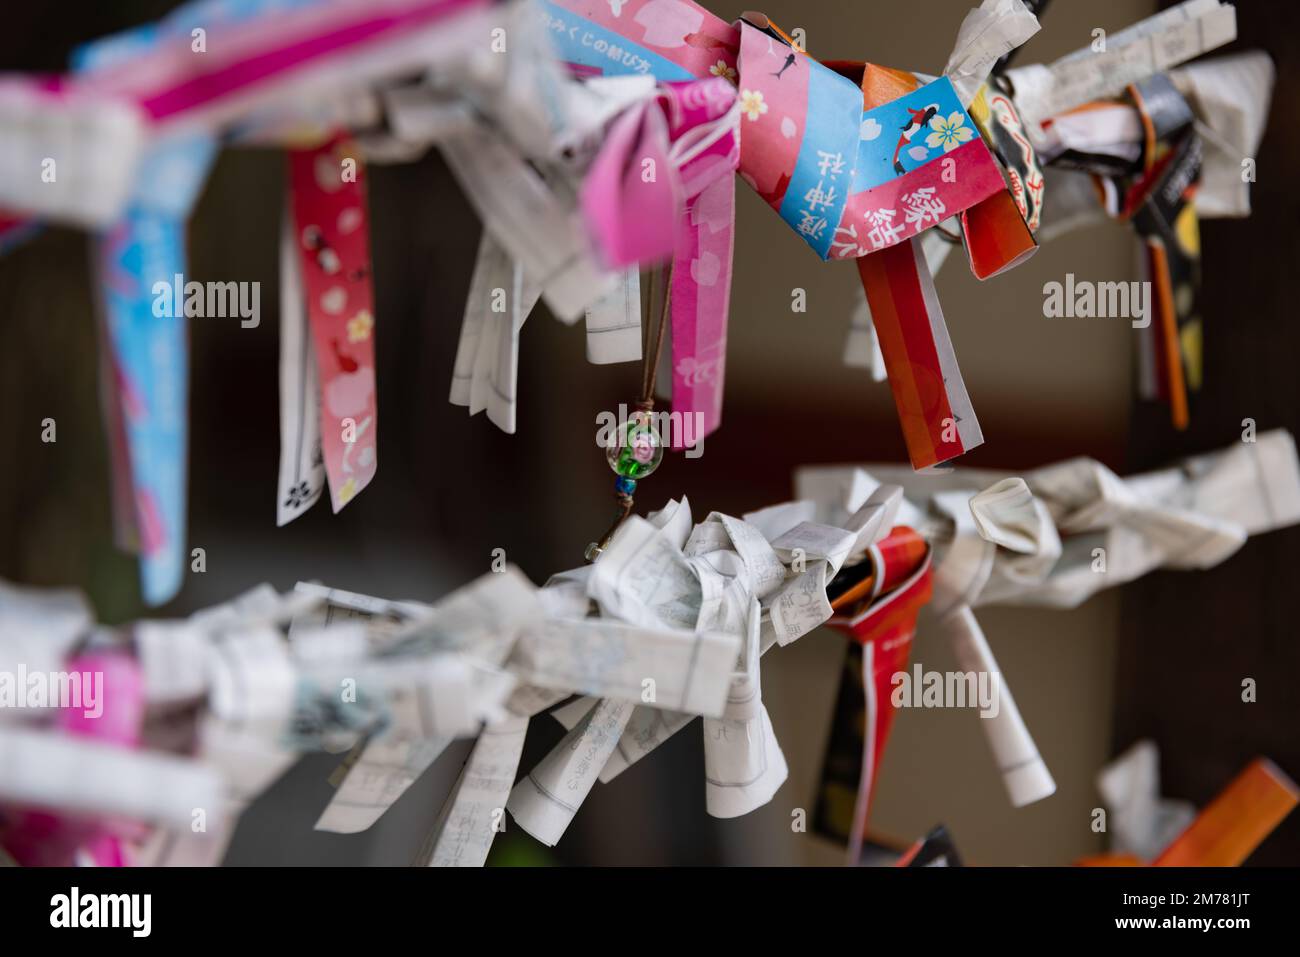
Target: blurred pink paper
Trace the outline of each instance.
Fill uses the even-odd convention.
[[[60,710],[54,726],[70,735],[93,738],[108,744],[129,748],[139,746],[145,713],[144,679],[136,661],[125,653],[109,651],[89,651],[68,661],[68,674],[80,674],[80,688],[90,690],[91,701],[83,691],[80,701]],[[129,823],[100,818],[68,815],[45,809],[6,808],[0,842],[19,864],[26,866],[70,866],[82,863],[97,866],[126,866],[121,834],[132,829]]]

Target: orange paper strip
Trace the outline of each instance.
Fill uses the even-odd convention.
[[[1154,866],[1239,866],[1291,811],[1300,799],[1300,791],[1292,780],[1268,759],[1258,758],[1245,768],[1197,817],[1189,827],[1154,862]]]
[[[1189,423],[1188,401],[1176,325],[1176,316],[1166,251],[1159,242],[1149,242],[1150,261],[1160,330],[1159,338],[1160,346],[1164,351],[1164,359],[1172,422],[1176,429],[1185,430]]]
[[[979,280],[985,280],[1021,263],[1037,251],[1038,245],[1019,210],[1015,200],[1008,191],[1002,190],[961,213],[961,224],[972,272]]]

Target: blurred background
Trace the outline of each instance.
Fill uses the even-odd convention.
[[[432,600],[486,571],[498,547],[536,582],[574,565],[611,519],[610,471],[595,443],[596,415],[635,397],[640,367],[587,365],[582,327],[563,327],[538,308],[523,329],[516,436],[447,403],[452,364],[481,226],[436,151],[412,164],[369,171],[380,411],[380,467],[374,484],[337,516],[323,503],[285,528],[275,528],[278,409],[277,241],[285,157],[273,150],[225,150],[189,223],[190,279],[262,282],[263,322],[254,330],[224,319],[192,320],[189,546],[207,550],[207,572],[189,575],[179,597],[156,614],[179,617],[265,581],[283,590],[304,579],[384,597]],[[1029,809],[1011,809],[972,711],[901,710],[880,775],[872,831],[904,844],[944,822],[969,864],[1060,865],[1104,848],[1090,826],[1099,767],[1141,736],[1161,746],[1164,793],[1204,804],[1256,753],[1300,777],[1300,704],[1282,682],[1300,669],[1292,611],[1300,529],[1254,539],[1228,563],[1207,573],[1162,573],[1096,597],[1075,611],[983,609],[979,617],[1059,790]],[[1127,322],[1045,321],[1041,290],[1046,281],[1138,279],[1135,240],[1127,226],[1102,224],[1054,240],[1020,269],[980,284],[956,255],[936,280],[954,345],[987,441],[965,464],[1018,470],[1085,454],[1124,474],[1234,442],[1243,418],[1300,431],[1293,275],[1300,262],[1300,205],[1289,183],[1299,157],[1295,99],[1300,87],[1300,18],[1294,4],[1238,3],[1239,40],[1229,49],[1268,49],[1279,69],[1249,220],[1203,222],[1206,382],[1186,433],[1173,432],[1165,409],[1134,403],[1132,330]],[[737,514],[789,498],[797,464],[907,460],[888,387],[840,361],[858,276],[847,264],[823,264],[750,190],[741,187],[723,427],[695,461],[671,456],[637,496],[643,511],[685,494],[699,519],[712,509]],[[98,404],[96,339],[86,234],[52,227],[0,258],[0,577],[28,584],[81,586],[106,622],[142,617],[135,561],[112,546],[107,454]],[[597,786],[557,849],[546,849],[510,825],[494,846],[492,863],[645,864],[836,864],[838,848],[790,828],[792,810],[812,807],[845,639],[823,628],[764,659],[764,695],[791,773],[771,804],[744,819],[716,820],[705,815],[702,740],[695,724],[609,785]],[[227,864],[406,864],[438,809],[469,746],[451,748],[370,832],[350,837],[312,832],[338,758],[305,758],[243,816]],[[762,8],[787,30],[802,26],[812,54],[939,73],[971,0],[919,0],[906,4],[771,0]],[[14,6],[0,40],[0,71],[62,71],[75,44],[158,18],[178,4],[161,0]],[[1150,0],[1054,0],[1018,63],[1046,62],[1156,11]],[[1300,822],[1293,817],[1258,850],[1252,863],[1300,863]],[[534,720],[520,770],[538,761],[563,734],[556,721]],[[928,669],[951,670],[956,662],[921,626],[912,657]],[[1241,677],[1260,681],[1259,702],[1240,703]],[[44,417],[58,421],[57,444],[38,441]],[[793,288],[807,290],[807,313],[789,311]],[[724,17],[741,13],[714,0],[705,4]]]

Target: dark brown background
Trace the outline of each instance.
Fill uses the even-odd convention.
[[[1300,672],[1300,633],[1296,613],[1300,528],[1290,528],[1249,541],[1241,553],[1220,567],[1204,573],[1159,573],[1125,587],[1117,672],[1115,742],[1118,749],[1145,735],[1161,742],[1163,782],[1167,791],[1203,804],[1255,755],[1267,755],[1294,777],[1300,772],[1300,699],[1295,678]],[[1278,72],[1267,134],[1259,153],[1250,220],[1203,223],[1206,364],[1212,371],[1191,408],[1191,426],[1183,435],[1170,431],[1157,409],[1137,407],[1131,424],[1127,460],[1132,469],[1146,469],[1175,457],[1214,449],[1251,417],[1262,428],[1281,427],[1300,432],[1300,382],[1295,365],[1300,346],[1293,290],[1300,259],[1300,201],[1294,180],[1300,148],[1296,95],[1300,88],[1300,3],[1239,3],[1238,40],[1232,49],[1262,48],[1271,54]],[[1293,814],[1252,858],[1253,864],[1295,864],[1300,860],[1300,815]],[[1258,682],[1258,702],[1241,702],[1241,681],[1249,676]]]

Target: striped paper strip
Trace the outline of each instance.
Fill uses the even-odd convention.
[[[918,470],[953,459],[983,443],[983,437],[961,376],[919,239],[914,237],[909,243],[896,245],[857,260],[860,275],[866,292],[912,466]]]

